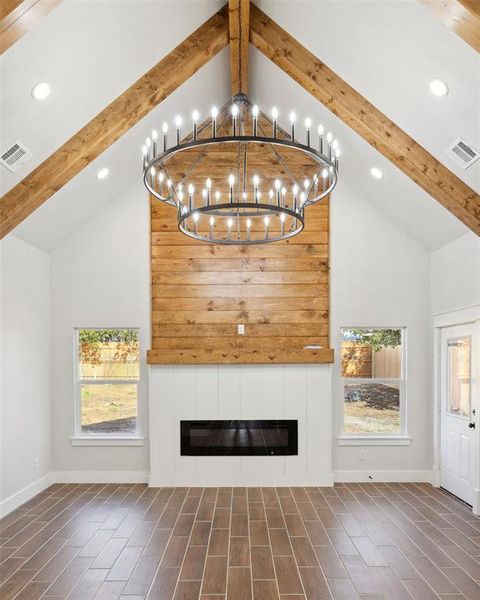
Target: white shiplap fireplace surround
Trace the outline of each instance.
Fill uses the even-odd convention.
[[[332,366],[326,365],[212,365],[150,366],[150,481],[151,486],[176,485],[229,485],[332,485]],[[180,422],[183,419],[298,419],[299,451],[297,456],[193,457],[180,455]]]

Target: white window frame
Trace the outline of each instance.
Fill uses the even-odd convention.
[[[138,331],[139,337],[139,347],[140,345],[140,328],[128,326],[107,326],[103,327],[76,327],[74,330],[74,346],[73,350],[74,362],[74,433],[71,437],[71,442],[72,446],[144,446],[144,438],[141,432],[141,426],[139,393],[141,382],[141,363],[139,376],[137,380],[114,379],[102,380],[100,383],[97,378],[85,379],[80,379],[80,369],[78,349],[79,345],[79,332],[83,330],[118,329],[133,329]],[[126,384],[135,384],[137,388],[137,404],[136,431],[129,433],[101,433],[99,434],[82,431],[81,404],[81,386],[87,384],[101,385],[116,384]]]
[[[341,358],[340,362],[340,408],[341,412],[339,420],[340,424],[340,432],[337,438],[337,444],[346,446],[385,445],[411,445],[411,439],[407,434],[407,326],[389,325],[376,326],[366,325],[353,325],[351,326],[341,326],[340,331],[339,353],[341,357],[342,331],[346,329],[399,329],[401,333],[401,369],[400,378],[367,378],[341,377]],[[363,383],[399,384],[400,400],[400,432],[391,434],[385,433],[351,433],[345,432],[345,384],[361,384]]]

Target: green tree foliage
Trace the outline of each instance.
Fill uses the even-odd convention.
[[[401,345],[401,329],[350,329],[349,332],[351,335],[357,342],[365,345],[371,347],[374,352],[378,352],[383,348],[389,347],[393,348]]]
[[[79,358],[82,363],[88,363],[92,365],[99,365],[101,362],[101,349],[107,345],[115,344],[115,350],[114,359],[132,362],[138,360],[139,356],[139,348],[138,331],[134,329],[83,329],[78,331],[79,349]]]

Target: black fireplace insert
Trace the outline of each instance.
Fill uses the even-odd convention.
[[[281,455],[298,455],[298,420],[200,420],[188,421],[184,420],[180,422],[181,432],[181,455],[194,456]]]

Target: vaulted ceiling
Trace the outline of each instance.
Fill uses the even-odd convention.
[[[0,194],[7,192],[222,6],[223,2],[214,0],[170,1],[64,1],[0,57],[1,87],[1,150],[21,139],[35,156],[13,175],[0,166]],[[474,147],[480,148],[480,55],[418,1],[309,1],[285,2],[257,0],[257,5],[476,192],[480,192],[480,161],[464,172],[446,157],[445,150],[459,135]],[[468,229],[416,184],[251,46],[249,96],[265,108],[277,104],[285,117],[291,109],[331,128],[342,141],[342,176],[348,184],[381,209],[428,249],[436,248],[465,233]],[[52,250],[98,210],[140,179],[139,149],[147,133],[165,118],[171,119],[178,112],[188,115],[195,108],[205,112],[214,104],[221,105],[231,96],[229,50],[224,50],[75,177],[12,232],[18,236],[46,250]],[[52,96],[44,102],[35,102],[30,95],[33,84],[44,79],[52,85]],[[450,93],[443,99],[432,97],[427,84],[436,76],[448,82]],[[99,183],[95,172],[103,165],[110,167],[110,177]],[[380,182],[372,179],[368,170],[378,165],[386,175]]]

